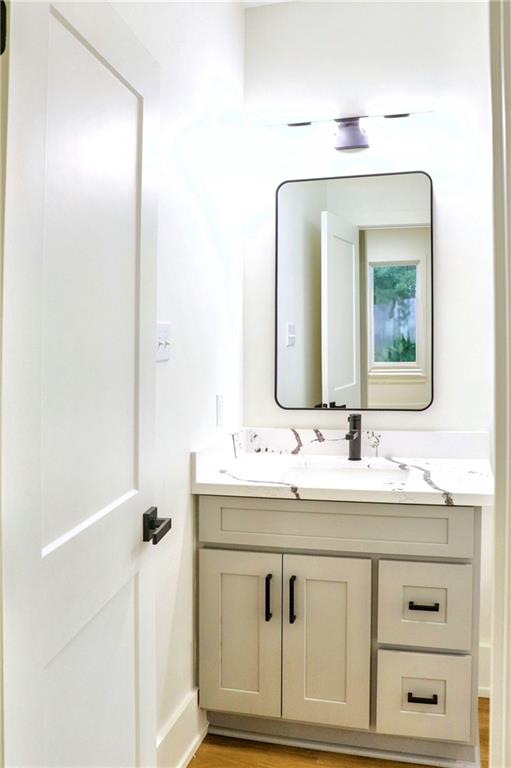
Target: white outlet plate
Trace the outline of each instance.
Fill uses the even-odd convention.
[[[156,362],[164,362],[170,360],[170,323],[165,321],[157,321],[156,338]]]

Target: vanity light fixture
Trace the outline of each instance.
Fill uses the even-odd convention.
[[[334,148],[337,150],[343,150],[364,149],[369,147],[369,143],[368,136],[359,124],[360,117],[352,117],[346,118],[336,119],[337,127],[337,132],[335,138]]]
[[[334,147],[337,150],[342,150],[365,149],[369,147],[369,140],[365,130],[361,127],[359,122],[361,118],[382,117],[389,119],[404,118],[409,117],[411,113],[393,113],[395,114],[375,115],[364,115],[342,118],[336,118],[333,120],[337,125]],[[330,122],[327,120],[320,120],[318,121],[304,121],[288,123],[288,127],[297,128],[310,126],[317,122]]]
[[[359,120],[363,117],[368,116],[353,116],[355,117],[337,118],[333,120],[337,125],[334,147],[337,150],[343,150],[364,149],[369,147],[369,141],[367,135],[360,125]],[[303,122],[288,123],[288,127],[303,127],[312,125],[312,121],[301,121]]]

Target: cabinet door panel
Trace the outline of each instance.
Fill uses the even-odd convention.
[[[278,554],[209,550],[200,550],[200,703],[202,708],[276,717],[281,716],[281,588],[282,556]]]
[[[342,558],[284,555],[283,674],[283,717],[292,720],[358,728],[369,728],[369,699],[371,632],[371,562],[367,560]],[[294,590],[294,611],[290,610]],[[291,624],[292,613],[297,617]]]

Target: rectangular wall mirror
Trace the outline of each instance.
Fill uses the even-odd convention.
[[[281,407],[291,409],[333,408],[355,410],[423,410],[431,404],[433,396],[432,268],[432,185],[430,177],[423,172],[389,174],[285,181],[277,190],[276,281],[276,400]]]

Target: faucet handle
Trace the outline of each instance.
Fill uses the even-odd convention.
[[[367,431],[367,439],[370,446],[372,448],[375,450],[375,457],[378,457],[378,452],[381,438],[381,434],[377,433],[373,430],[371,431]]]
[[[374,430],[369,431],[369,429],[366,434],[367,434],[367,438],[369,443],[372,448],[377,448],[379,445],[381,437],[381,434],[377,434]]]

